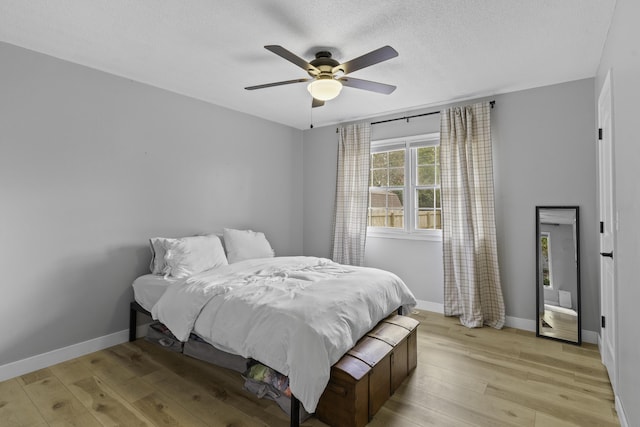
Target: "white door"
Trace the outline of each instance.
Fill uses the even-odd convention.
[[[615,285],[615,255],[613,251],[617,223],[613,213],[613,164],[612,149],[611,84],[609,70],[604,83],[598,101],[598,124],[601,131],[601,138],[598,142],[599,190],[599,208],[601,225],[600,242],[600,279],[601,313],[604,325],[601,329],[601,348],[602,362],[606,367],[614,390],[616,390],[617,377],[616,362],[616,326],[615,303],[616,292]]]

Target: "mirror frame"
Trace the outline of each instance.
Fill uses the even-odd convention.
[[[536,337],[540,337],[572,344],[580,346],[582,343],[581,300],[580,260],[580,235],[579,206],[536,206],[535,238],[536,242],[536,276],[535,285],[536,311]],[[576,265],[576,282],[577,290],[576,294],[577,310],[577,341],[570,340],[546,335],[540,333],[540,290],[543,285],[540,281],[541,274],[540,267],[541,248],[540,247],[540,210],[575,210],[575,217],[576,225],[575,229]]]

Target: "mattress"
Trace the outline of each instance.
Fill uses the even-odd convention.
[[[148,274],[139,277],[133,282],[134,298],[144,309],[150,312],[152,308],[164,293],[167,287],[171,284],[181,279],[177,279],[160,275]]]

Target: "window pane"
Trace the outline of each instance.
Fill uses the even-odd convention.
[[[373,227],[381,227],[404,228],[404,221],[403,190],[387,190],[382,188],[380,189],[371,189],[370,192],[368,218],[368,226]]]
[[[427,172],[425,166],[420,166],[416,167],[416,185],[425,185]]]
[[[416,227],[419,229],[441,229],[441,210],[430,210],[422,209],[417,211],[417,216]]]
[[[389,166],[392,167],[404,167],[405,161],[405,154],[404,150],[395,150],[397,151],[393,151],[389,152]]]
[[[433,229],[433,211],[429,210],[417,210],[417,222],[416,227],[419,229]]]
[[[391,208],[402,208],[404,207],[403,198],[403,190],[393,190],[388,193],[388,207]]]
[[[404,186],[404,168],[391,168],[393,169],[389,169],[389,186]]]
[[[386,208],[386,202],[387,204],[386,196],[387,192],[383,189],[370,189],[369,206],[372,208]]]
[[[436,185],[435,175],[436,177],[436,166],[430,165],[428,166],[418,166],[417,171],[417,185]]]
[[[385,219],[386,221],[386,208],[371,208],[369,211],[368,222],[368,226],[375,227],[386,227]]]
[[[416,191],[417,195],[418,209],[425,208],[434,208],[434,189],[420,189]]]
[[[383,189],[371,189],[369,193],[369,205],[368,226],[377,227],[386,227],[386,217],[387,191]]]
[[[417,164],[419,165],[436,164],[436,154],[435,147],[421,147],[417,149]]]
[[[371,186],[378,187],[384,186],[388,186],[388,170],[386,169],[374,169],[372,172],[372,179]]]
[[[404,228],[404,211],[401,209],[390,209],[389,212],[387,226],[393,228]]]
[[[440,189],[436,189],[435,192],[435,204],[436,208],[441,208],[441,200]]]
[[[386,168],[388,164],[388,154],[387,152],[383,152],[381,153],[376,153],[372,154],[371,167],[376,168]]]

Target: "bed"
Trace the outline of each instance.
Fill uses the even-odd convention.
[[[289,377],[289,384],[292,395],[291,425],[297,425],[298,402],[312,414],[329,379],[330,368],[380,321],[395,311],[405,314],[417,303],[411,292],[395,274],[378,269],[340,265],[328,259],[313,257],[275,257],[271,248],[261,236],[261,250],[238,249],[233,233],[241,233],[243,239],[249,231],[225,230],[224,239],[226,248],[224,261],[217,253],[215,266],[211,267],[200,262],[201,266],[191,268],[199,250],[193,250],[193,245],[186,245],[185,256],[179,259],[184,268],[186,258],[191,258],[189,268],[173,269],[177,257],[173,246],[164,244],[164,253],[152,244],[152,273],[138,278],[133,283],[135,301],[131,310],[145,312],[161,322],[181,341],[186,341],[192,332],[218,350],[256,360]],[[135,339],[135,314],[130,332]],[[219,237],[206,236],[209,240],[220,241]],[[208,268],[196,272],[203,265]],[[214,242],[215,252],[220,250]]]

